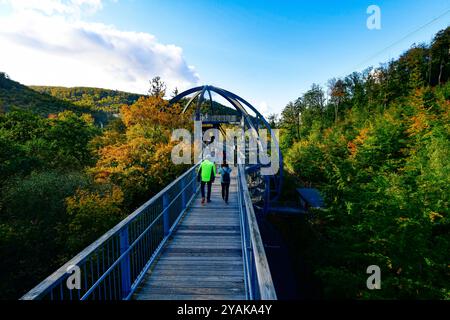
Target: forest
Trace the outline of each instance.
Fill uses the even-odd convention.
[[[97,88],[79,87],[69,88],[61,87],[39,86],[31,86],[30,88],[40,93],[47,94],[60,100],[66,101],[70,102],[79,107],[88,107],[93,110],[102,111],[109,113],[119,113],[121,106],[125,104],[129,105],[135,103],[142,95],[123,92],[115,90],[110,90]]]
[[[70,110],[79,113],[88,113],[92,111],[88,106],[76,106],[71,102],[58,99],[48,94],[40,93],[9,78],[7,74],[3,72],[0,72],[0,112],[4,113],[14,109],[28,110],[42,116],[47,117],[48,115],[58,113],[66,110]]]
[[[450,147],[450,28],[438,32],[430,44],[414,45],[397,59],[368,70],[329,80],[327,88],[315,84],[296,100],[287,105],[280,116],[271,115],[270,123],[281,130],[280,141],[288,174],[284,186],[284,200],[289,201],[296,197],[294,186],[311,186],[321,190],[327,209],[315,211],[305,219],[270,217],[289,245],[300,282],[307,277],[314,287],[312,298],[343,299],[450,299],[449,267]],[[26,87],[12,80],[4,73],[0,73],[0,257],[0,299],[17,299],[69,259],[120,221],[185,170],[186,166],[173,165],[170,156],[174,142],[170,140],[173,128],[192,128],[191,115],[178,116],[179,105],[168,107],[164,88],[155,83],[147,96],[94,88]],[[368,291],[365,286],[367,277],[366,267],[377,264],[382,270],[382,290]]]
[[[172,106],[169,113],[166,107],[168,102],[156,94],[140,98],[130,105],[122,104],[119,117],[111,120],[103,130],[95,123],[91,113],[76,113],[69,108],[64,111],[43,116],[38,104],[28,108],[14,108],[0,114],[0,254],[2,258],[0,269],[0,299],[17,299],[64,263],[115,225],[184,171],[186,167],[172,164],[170,155],[173,145],[170,139],[174,127],[181,128],[190,126],[189,116],[175,116],[178,105]],[[47,94],[43,97],[51,102],[52,112],[57,111],[57,106],[66,104],[63,100],[51,100]],[[15,101],[20,101],[19,94],[12,89]],[[11,80],[4,78],[2,85],[10,84]]]
[[[397,59],[375,68],[353,73],[343,78],[331,79],[326,89],[315,84],[297,100],[287,105],[278,121],[274,114],[270,117],[273,124],[281,129],[281,145],[289,174],[284,197],[288,199],[295,197],[294,189],[287,185],[314,187],[320,190],[327,204],[326,210],[318,210],[307,220],[272,218],[290,244],[297,270],[305,270],[300,281],[313,279],[315,296],[320,298],[385,299],[450,299],[450,272],[449,263],[450,241],[449,217],[450,199],[450,63],[449,55],[450,41],[450,27],[437,33],[431,44],[414,45]],[[366,267],[377,264],[382,270],[382,290],[369,290],[365,287],[367,276]]]

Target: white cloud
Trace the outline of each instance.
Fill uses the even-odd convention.
[[[102,8],[102,0],[0,0],[0,5],[5,5],[5,2],[13,7],[13,14],[0,20],[0,70],[8,73],[13,79],[28,84],[58,85],[67,86],[91,86],[145,93],[149,86],[148,80],[158,74],[172,88],[176,86],[181,90],[198,83],[198,76],[193,67],[188,65],[184,59],[182,49],[174,45],[161,44],[154,36],[147,33],[120,30],[113,26],[97,23],[85,22],[81,17],[86,14],[91,14]]]
[[[61,14],[80,17],[82,12],[83,13],[91,14],[103,8],[102,0],[0,0],[0,4],[9,4],[15,12],[31,11],[47,15]]]
[[[250,99],[249,101],[252,106],[257,109],[259,113],[261,113],[264,117],[268,117],[273,112],[266,101],[262,100],[259,101]],[[251,111],[248,109],[247,111],[252,115],[254,115],[253,111]]]
[[[270,114],[270,109],[266,101],[261,101],[260,103],[256,105],[260,113],[266,116]]]

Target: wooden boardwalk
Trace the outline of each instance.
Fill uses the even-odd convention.
[[[213,185],[211,198],[212,202],[202,206],[200,193],[196,196],[186,214],[171,238],[166,245],[154,267],[148,271],[141,285],[136,292],[133,299],[142,300],[246,300],[244,277],[244,269],[238,205],[238,198],[236,176],[236,169],[234,169],[230,189],[229,205],[225,204],[221,196],[220,178],[218,177]]]

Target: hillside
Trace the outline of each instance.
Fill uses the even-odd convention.
[[[57,99],[49,95],[39,93],[17,82],[12,80],[4,73],[0,73],[0,109],[4,112],[9,111],[13,108],[24,109],[29,110],[41,115],[45,116],[49,114],[61,112],[65,110],[82,111],[91,112],[89,110],[77,107],[71,103]]]
[[[64,87],[42,86],[30,86],[30,88],[42,94],[46,94],[61,100],[72,103],[77,106],[88,107],[93,110],[111,113],[118,113],[121,106],[126,105],[130,105],[136,102],[142,95],[113,90],[103,89],[99,88],[79,87],[68,88]]]
[[[67,88],[63,87],[41,86],[25,86],[11,79],[4,73],[0,73],[0,112],[7,112],[16,109],[28,110],[45,117],[51,114],[56,114],[67,110],[71,110],[78,114],[87,113],[92,114],[96,121],[104,123],[108,121],[113,115],[118,113],[121,106],[134,104],[142,95],[112,90],[96,88],[82,87]]]

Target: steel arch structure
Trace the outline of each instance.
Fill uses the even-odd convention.
[[[250,179],[261,181],[255,183],[254,194],[259,193],[262,198],[262,209],[266,214],[269,210],[270,204],[278,200],[280,195],[283,177],[283,160],[281,151],[279,145],[279,141],[269,123],[257,109],[247,101],[241,97],[231,92],[224,89],[209,85],[205,85],[189,89],[179,94],[169,101],[169,106],[174,104],[191,95],[192,96],[183,107],[182,112],[183,114],[191,107],[195,105],[195,121],[201,121],[201,107],[205,99],[209,99],[212,108],[213,104],[212,93],[215,93],[223,98],[232,105],[241,117],[241,125],[242,129],[253,129],[257,134],[258,143],[260,144],[259,135],[259,129],[267,129],[270,135],[272,146],[278,153],[279,171],[271,175],[261,175],[261,168],[266,165],[259,164],[245,167]],[[250,115],[246,108],[253,112],[255,116]],[[225,118],[221,123],[229,123]],[[261,184],[265,186],[261,191]]]

